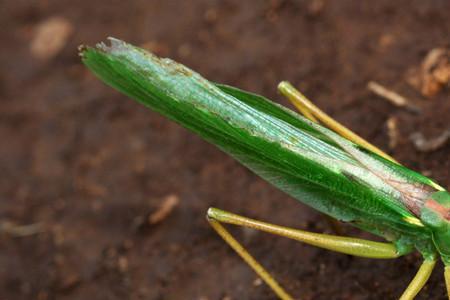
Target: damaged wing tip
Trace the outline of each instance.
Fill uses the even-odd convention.
[[[81,58],[86,59],[87,55],[88,52],[95,51],[107,54],[110,54],[119,53],[130,49],[129,44],[119,39],[114,38],[112,37],[108,37],[106,42],[100,42],[95,45],[95,47],[85,46],[87,45],[82,44],[78,46],[78,54]]]
[[[79,45],[77,49],[78,51],[78,55],[82,58],[86,57],[84,56],[85,52],[89,49],[88,48],[86,45],[82,44],[80,45]]]
[[[121,40],[112,37],[108,37],[106,42],[100,42],[95,45],[95,47],[88,46],[83,44],[79,45],[77,49],[79,57],[81,57],[83,61],[89,58],[88,57],[90,52],[96,52],[100,53],[109,54],[119,53],[129,49],[129,45],[125,42]]]
[[[109,42],[109,46],[106,42],[101,42],[96,44],[96,49],[100,50],[106,53],[112,53],[117,51],[121,51],[127,49],[127,43],[119,39],[117,39],[113,37],[108,37],[107,40]]]

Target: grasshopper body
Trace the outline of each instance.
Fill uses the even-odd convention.
[[[433,260],[438,254],[446,265],[450,265],[450,194],[432,180],[353,143],[333,132],[292,112],[260,96],[231,87],[210,82],[191,70],[169,59],[161,59],[140,49],[119,40],[111,39],[111,46],[100,44],[95,48],[83,48],[81,53],[83,61],[96,75],[108,84],[148,107],[164,115],[201,136],[206,140],[214,144],[270,183],[302,202],[338,220],[350,223],[362,229],[383,237],[395,245],[399,255],[408,253],[415,249],[421,252],[426,260]]]

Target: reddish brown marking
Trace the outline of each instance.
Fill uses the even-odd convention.
[[[440,214],[443,218],[450,221],[450,209],[443,206],[434,200],[430,199],[428,199],[425,204],[425,206]]]

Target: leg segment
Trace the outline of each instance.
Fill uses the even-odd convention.
[[[362,239],[315,233],[290,228],[259,221],[244,217],[211,207],[208,211],[208,218],[223,223],[231,224],[255,229],[292,239],[318,247],[333,251],[355,256],[381,259],[396,258],[400,256],[395,246],[391,243],[376,242]]]
[[[207,219],[216,232],[234,249],[255,272],[264,280],[280,299],[285,300],[291,300],[293,299],[263,267],[251,255],[225,228],[221,223],[231,224],[251,228],[286,237],[312,245],[334,251],[357,256],[372,258],[379,258],[383,259],[390,258],[395,258],[400,256],[393,244],[376,242],[361,239],[322,234],[293,229],[259,221],[237,215],[214,208],[209,208],[207,215]]]
[[[210,224],[213,228],[226,242],[257,274],[274,292],[280,299],[285,300],[291,300],[295,299],[291,297],[265,269],[235,238],[216,220],[212,219],[208,216],[208,220]]]
[[[450,300],[450,266],[446,266],[445,269],[444,274],[446,285],[447,292],[449,300]]]
[[[421,290],[428,280],[433,270],[437,260],[433,260],[425,260],[422,264],[417,273],[404,292],[400,298],[400,300],[412,300]]]
[[[329,128],[343,137],[391,161],[396,162],[396,160],[378,148],[362,138],[341,124],[336,121],[316,106],[288,82],[284,81],[279,84],[278,88],[281,93],[288,98],[295,107],[307,118],[314,122],[319,121]]]

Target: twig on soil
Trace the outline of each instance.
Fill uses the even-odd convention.
[[[418,151],[425,152],[429,152],[437,150],[445,145],[450,138],[450,129],[448,129],[438,136],[434,138],[430,139],[427,140],[422,133],[418,132],[414,133],[410,136],[410,138],[413,142],[415,147]]]
[[[179,204],[179,200],[178,196],[172,194],[165,197],[159,208],[148,217],[148,222],[150,225],[154,225],[159,223],[161,222],[169,216],[175,207]]]
[[[396,106],[405,108],[415,113],[420,112],[420,109],[409,101],[409,100],[395,92],[391,90],[390,90],[376,82],[372,81],[370,81],[367,86],[368,89],[374,93],[382,98],[387,100]]]
[[[44,231],[43,227],[41,223],[37,223],[26,225],[17,225],[14,223],[10,221],[1,221],[0,224],[0,231],[15,237],[23,237],[32,235],[40,233]]]
[[[386,124],[388,131],[389,143],[389,147],[390,149],[394,149],[397,146],[399,137],[398,125],[398,121],[396,117],[390,116],[392,117],[389,117],[386,123]]]

